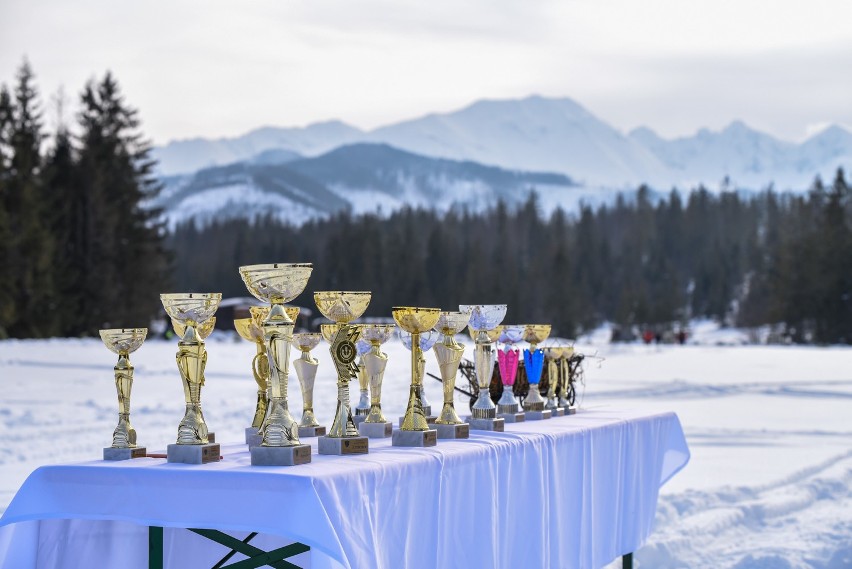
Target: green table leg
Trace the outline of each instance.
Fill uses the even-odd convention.
[[[627,554],[622,557],[622,569],[633,569],[633,552]]]
[[[149,569],[164,569],[163,552],[163,527],[151,526],[149,528]]]

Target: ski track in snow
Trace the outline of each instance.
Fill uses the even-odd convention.
[[[580,393],[583,407],[637,407],[678,412],[693,454],[690,464],[662,488],[655,531],[635,556],[636,566],[663,569],[711,567],[725,569],[852,569],[852,353],[850,348],[677,346],[579,345],[581,351],[604,359],[587,359],[585,384]],[[4,388],[0,406],[0,513],[27,475],[39,465],[97,459],[110,440],[117,412],[112,374],[114,356],[98,340],[0,341],[0,379]],[[162,450],[173,438],[183,410],[183,395],[174,360],[175,344],[150,338],[132,357],[135,368],[132,419],[140,440],[151,451]],[[253,414],[255,387],[248,368],[255,347],[218,331],[208,341],[209,360],[203,402],[208,424],[222,441],[237,440]],[[395,338],[384,349],[390,355],[383,392],[383,406],[392,422],[401,413],[408,396],[409,354]],[[326,344],[312,352],[321,361],[315,389],[315,411],[321,423],[328,424],[334,411],[335,380]],[[438,382],[428,381],[425,387],[434,406],[441,398]],[[288,388],[298,415],[298,384],[293,377]],[[427,372],[438,374],[433,356],[427,357]],[[468,403],[459,395],[455,403],[462,408]],[[608,567],[620,567],[618,559]]]

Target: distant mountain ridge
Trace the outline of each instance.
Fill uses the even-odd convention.
[[[421,156],[475,162],[509,170],[560,173],[588,187],[632,188],[645,183],[662,190],[675,186],[686,189],[701,183],[714,187],[726,176],[738,187],[757,190],[772,183],[779,189],[805,190],[818,173],[829,178],[838,166],[852,167],[852,134],[836,125],[797,145],[752,129],[738,120],[718,133],[704,129],[689,137],[664,139],[645,126],[625,135],[598,118],[571,99],[533,96],[518,100],[481,100],[455,112],[430,115],[365,132],[340,121],[317,123],[301,128],[262,127],[239,137],[227,139],[195,139],[172,142],[153,151],[164,175],[193,172],[201,168],[249,160],[269,151],[285,151],[310,158],[325,154],[336,148],[359,142],[383,143]]]

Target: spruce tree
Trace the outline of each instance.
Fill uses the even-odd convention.
[[[12,121],[12,103],[10,93],[4,84],[0,88],[0,339],[7,338],[8,330],[15,316],[15,308],[12,290],[13,285],[12,274],[10,269],[11,243],[10,213],[8,209],[6,194],[7,190],[6,185],[11,172],[11,161],[10,132]]]

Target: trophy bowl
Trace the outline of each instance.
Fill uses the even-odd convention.
[[[382,345],[390,338],[396,328],[396,326],[392,324],[366,324],[361,329],[361,338],[369,342],[373,345]]]
[[[310,351],[318,345],[322,337],[321,334],[315,333],[298,333],[292,335],[291,344],[301,351]]]
[[[171,318],[187,325],[197,326],[209,320],[217,310],[222,297],[222,293],[172,293],[160,295],[161,301],[167,313]]]
[[[275,263],[271,264],[265,264],[242,266],[238,270],[249,292],[260,301],[276,304],[282,304],[288,302],[303,292],[306,286],[312,271],[312,263]]]
[[[502,322],[507,310],[507,305],[502,304],[498,305],[460,305],[458,309],[462,312],[470,312],[471,316],[470,318],[469,327],[475,330],[489,330],[493,329]]]
[[[254,318],[234,319],[234,326],[240,337],[246,340],[254,342],[263,342],[263,331],[258,325]]]
[[[434,345],[440,335],[433,329],[421,333],[419,341],[420,349],[425,352],[429,351]],[[412,343],[411,338],[411,334],[403,330],[399,330],[399,337],[406,349],[411,350]]]
[[[546,340],[549,336],[551,332],[551,324],[527,324],[524,331],[523,340],[533,345],[536,345]]]
[[[468,312],[441,312],[434,329],[442,334],[454,336],[463,330],[469,323],[471,314]]]
[[[210,336],[215,327],[216,317],[212,317],[197,325],[197,335],[203,340]],[[178,337],[183,338],[186,332],[187,325],[180,321],[172,317],[171,321],[173,328]],[[261,332],[261,339],[262,337],[262,330]]]
[[[500,337],[502,333],[504,326],[500,325],[496,326],[492,329],[480,330],[475,329],[468,325],[468,330],[472,340],[476,341],[476,336],[480,331],[485,332],[488,338],[489,342],[496,342]]]
[[[339,325],[331,323],[320,324],[320,331],[322,337],[326,342],[331,343],[335,335],[339,329]]]
[[[502,330],[499,336],[498,341],[505,344],[513,345],[523,340],[525,331],[525,326],[521,325],[506,325],[502,326]]]
[[[147,328],[131,328],[123,329],[107,329],[99,331],[101,339],[108,349],[114,353],[120,355],[127,355],[132,353],[140,347],[146,338],[147,334]]]
[[[434,327],[440,316],[441,311],[437,308],[399,307],[392,307],[392,313],[393,317],[398,326],[406,332],[413,333],[422,333]]]
[[[322,314],[327,318],[338,323],[347,323],[361,316],[369,305],[372,293],[367,291],[320,291],[314,293],[314,300],[316,305]]]

